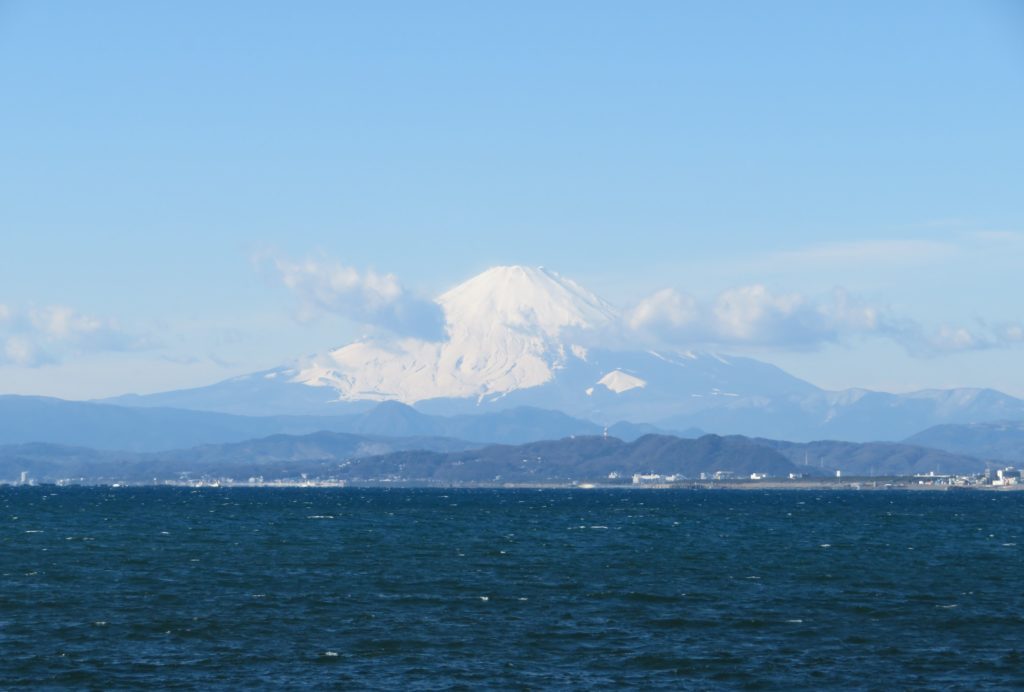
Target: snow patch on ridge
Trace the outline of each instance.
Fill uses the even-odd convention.
[[[647,385],[646,381],[637,377],[628,374],[620,370],[615,370],[608,373],[599,380],[597,384],[602,385],[614,393],[619,394],[634,389],[643,388]]]

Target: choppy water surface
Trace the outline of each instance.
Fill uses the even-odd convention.
[[[682,491],[290,490],[0,488],[0,686],[249,688],[325,687],[430,689],[499,687],[794,688],[1006,688],[1024,685],[1024,494],[971,493]]]

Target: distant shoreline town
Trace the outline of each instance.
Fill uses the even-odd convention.
[[[648,490],[815,490],[872,491],[900,490],[919,491],[975,490],[982,491],[1024,491],[1021,471],[1011,467],[981,474],[963,475],[922,474],[910,476],[868,477],[792,477],[784,478],[762,477],[740,478],[728,474],[692,479],[654,474],[635,474],[629,479],[605,479],[600,481],[534,482],[432,481],[424,479],[379,479],[295,478],[267,479],[257,477],[241,480],[228,477],[217,478],[213,477],[136,481],[62,479],[55,482],[37,482],[24,473],[15,481],[0,481],[0,487],[77,487],[144,488],[164,487],[204,489],[270,488],[380,488],[427,489]]]

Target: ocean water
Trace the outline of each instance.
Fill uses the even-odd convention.
[[[995,689],[1024,687],[1024,493],[953,492],[557,490],[38,488],[0,488],[0,687],[243,689],[601,689]]]

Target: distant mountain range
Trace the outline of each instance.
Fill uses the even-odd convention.
[[[890,475],[903,476],[933,472],[941,474],[968,474],[981,472],[986,468],[1000,465],[988,457],[959,453],[912,444],[890,443],[856,443],[837,441],[817,441],[806,443],[797,443],[757,438],[753,442],[777,451],[804,472],[824,471],[830,475],[837,469],[847,474],[870,476],[881,476]]]
[[[274,434],[298,435],[326,431],[385,437],[449,437],[480,443],[516,443],[578,435],[602,434],[602,426],[555,411],[523,407],[500,410],[481,415],[441,416],[425,414],[398,402],[375,403],[361,412],[340,416],[277,416],[255,417],[165,408],[138,408],[86,402],[73,402],[49,398],[0,395],[0,445],[37,442],[110,450],[148,452],[185,448],[205,444],[237,442]],[[609,434],[629,439],[661,430],[653,426],[620,423],[609,427]],[[699,430],[681,431],[697,435]]]
[[[410,404],[423,413],[447,416],[488,413],[521,407],[559,410],[569,417],[605,424],[626,420],[668,431],[695,428],[711,432],[797,440],[825,439],[898,441],[934,425],[1024,420],[1024,401],[989,389],[929,390],[906,394],[891,394],[855,389],[833,392],[822,390],[771,365],[752,359],[706,353],[633,350],[620,332],[622,318],[613,307],[574,282],[546,269],[519,267],[495,267],[442,295],[437,301],[445,317],[445,339],[436,342],[409,338],[368,338],[296,363],[239,377],[205,387],[140,396],[126,395],[106,402],[128,407],[166,407],[253,416],[338,416],[364,412],[377,403],[387,401]]]
[[[208,476],[241,479],[258,476],[268,479],[297,478],[301,473],[320,478],[334,477],[357,482],[559,482],[617,479],[624,481],[634,473],[678,474],[689,478],[720,471],[746,476],[754,472],[784,477],[788,474],[832,475],[837,468],[849,475],[907,475],[926,472],[977,473],[988,464],[972,457],[899,444],[820,442],[802,444],[733,436],[704,435],[696,439],[650,434],[628,443],[613,437],[588,435],[516,445],[485,445],[446,438],[428,437],[391,438],[343,433],[320,432],[308,435],[276,435],[254,440],[151,453],[100,450],[43,443],[0,446],[0,480],[14,481],[23,470],[36,480],[132,481],[139,482]]]
[[[211,475],[241,478],[263,475],[273,478],[296,477],[303,473],[321,476],[335,474],[340,465],[349,460],[412,449],[427,453],[431,450],[454,451],[474,447],[472,443],[442,438],[394,438],[327,432],[320,432],[302,436],[276,435],[250,441],[213,445],[203,445],[187,449],[145,453],[94,449],[46,443],[32,443],[0,446],[0,481],[14,481],[24,470],[35,480],[54,481],[62,479],[77,479],[89,482],[122,480],[145,482]]]
[[[448,452],[403,451],[359,460],[347,470],[351,477],[361,479],[400,477],[450,481],[530,482],[606,479],[612,473],[621,477],[639,474],[681,475],[696,480],[701,473],[730,472],[742,478],[754,473],[784,478],[791,473],[808,476],[834,475],[836,470],[855,476],[911,475],[930,471],[967,474],[982,472],[987,464],[973,457],[899,444],[863,444],[826,441],[802,444],[734,436],[705,435],[694,440],[660,435],[647,435],[628,443],[612,438],[585,437],[512,446],[490,446],[475,450]]]
[[[929,447],[1016,464],[1024,464],[1024,421],[1003,421],[992,423],[981,423],[958,425],[941,425],[930,428],[908,438],[907,443]]]
[[[409,451],[362,459],[353,463],[346,471],[352,480],[415,479],[436,482],[541,483],[621,479],[626,483],[634,473],[684,476],[697,479],[702,472],[727,471],[745,477],[754,472],[783,477],[799,469],[777,451],[742,437],[723,437],[707,435],[697,439],[687,439],[670,436],[648,435],[629,443],[613,438],[590,436],[512,446],[494,445],[480,449],[444,453]]]

